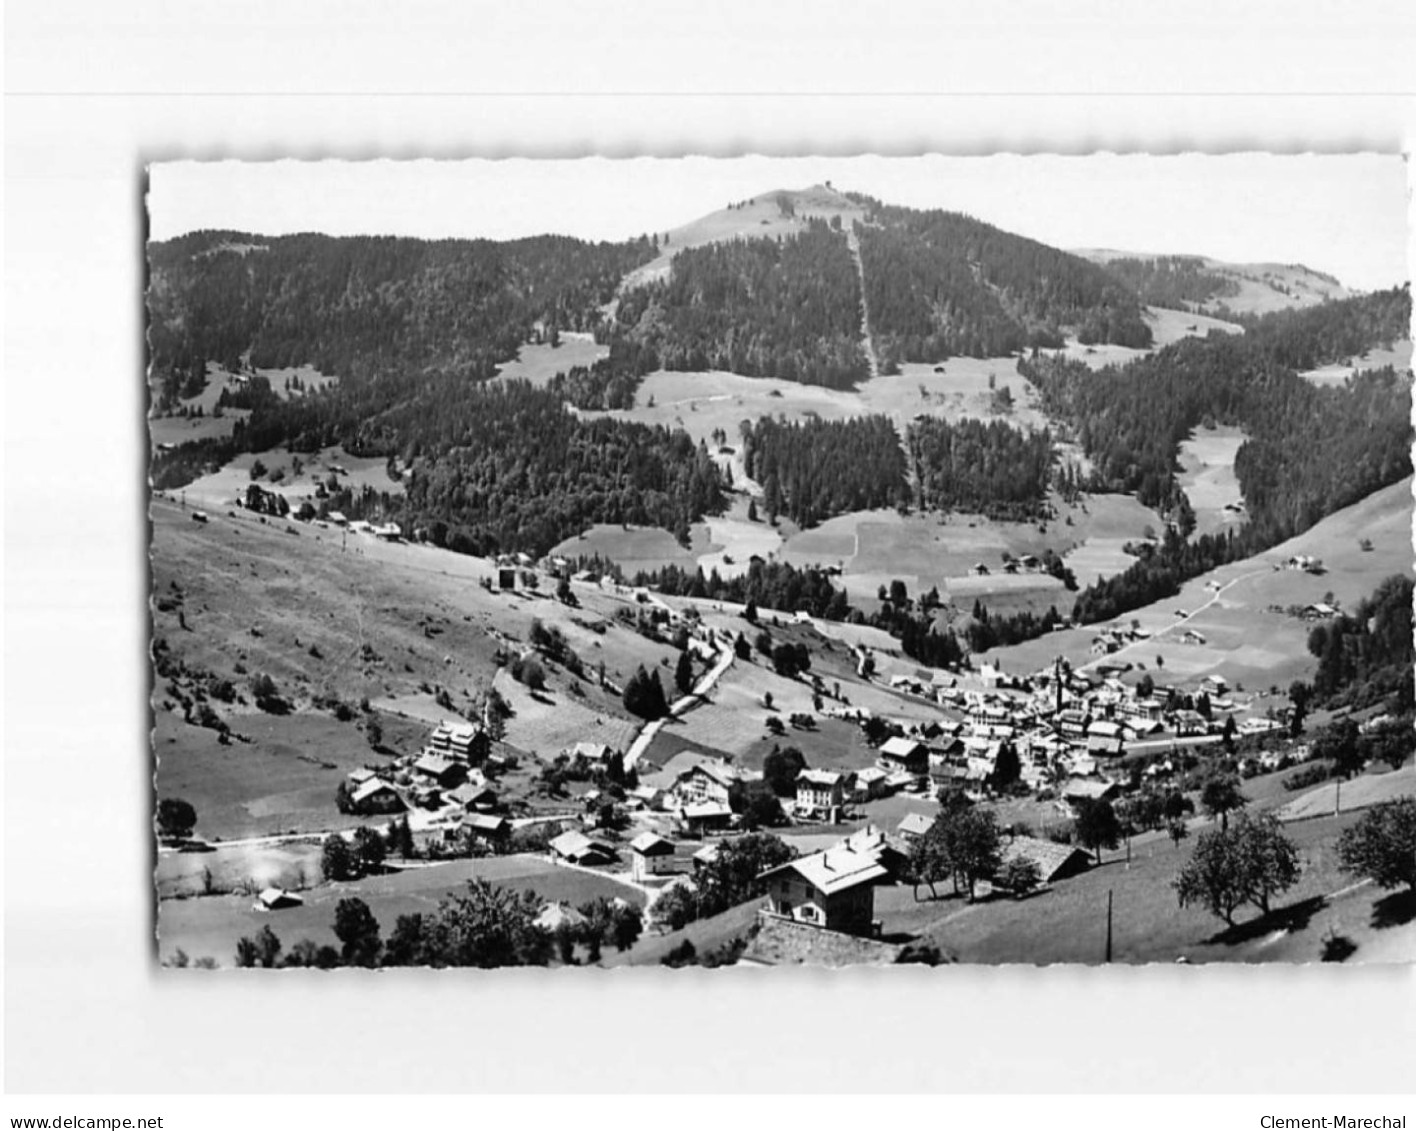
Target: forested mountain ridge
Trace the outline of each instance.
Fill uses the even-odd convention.
[[[748,376],[768,377],[844,389],[869,375],[868,364],[860,342],[861,298],[858,273],[841,229],[827,221],[813,219],[801,232],[775,238],[736,239],[683,250],[673,257],[667,279],[627,289],[619,299],[616,332],[630,342],[652,352],[665,369],[686,371],[720,369]]]
[[[204,231],[149,245],[148,336],[153,379],[163,386],[203,381],[208,360],[235,371],[246,356],[258,369],[309,364],[344,381],[372,379],[388,370],[447,372],[483,380],[493,375],[497,364],[513,358],[538,321],[551,329],[593,330],[624,274],[655,254],[651,239],[596,244],[561,236],[541,236],[506,242],[307,234],[269,238],[242,233]]]
[[[884,205],[867,197],[855,197],[867,207],[866,220],[857,225],[873,332],[878,350],[889,361],[933,362],[953,355],[1002,356],[1031,346],[1060,347],[1068,330],[1084,343],[1110,343],[1143,348],[1151,345],[1152,335],[1136,292],[1116,276],[1089,261],[958,213],[916,210]]]

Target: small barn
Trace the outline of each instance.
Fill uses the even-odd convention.
[[[303,898],[297,894],[274,887],[263,889],[259,894],[255,906],[257,910],[269,911],[285,909],[303,905]]]
[[[1090,858],[1084,850],[1074,845],[1057,844],[1044,839],[1028,836],[1015,836],[1005,841],[1001,849],[1001,872],[1014,860],[1027,860],[1036,865],[1041,883],[1050,883],[1071,877],[1085,871],[1090,865]]]
[[[605,842],[593,839],[578,831],[570,830],[559,835],[549,843],[549,847],[556,856],[569,862],[582,865],[592,866],[612,863],[616,856],[613,848]]]

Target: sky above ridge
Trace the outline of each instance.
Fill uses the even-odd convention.
[[[550,232],[597,240],[618,240],[677,227],[728,204],[778,188],[798,188],[829,181],[838,189],[864,192],[892,204],[958,211],[1054,246],[1205,255],[1232,262],[1299,263],[1335,276],[1347,286],[1368,291],[1408,280],[1408,194],[1406,164],[1402,157],[1376,154],[1279,156],[1264,154],[1151,156],[1084,156],[741,158],[525,159],[447,161],[178,162],[153,165],[149,171],[149,236],[157,241],[199,229],[230,229],[275,235],[303,232],[507,239]]]

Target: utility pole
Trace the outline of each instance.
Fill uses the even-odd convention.
[[[1334,811],[1334,815],[1340,814],[1340,798],[1342,778],[1338,777],[1336,781],[1335,807]]]
[[[1112,916],[1113,902],[1113,892],[1110,888],[1108,891],[1107,914],[1107,924],[1105,958],[1105,962],[1109,964],[1112,960],[1113,942]]]

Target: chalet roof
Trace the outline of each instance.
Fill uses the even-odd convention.
[[[484,781],[470,781],[448,792],[446,796],[450,800],[458,804],[466,806],[488,798],[495,798],[496,794],[494,789]]]
[[[828,788],[842,783],[844,776],[841,772],[819,769],[808,769],[800,772],[797,779],[798,784],[805,783],[809,785]]]
[[[902,834],[915,835],[924,835],[933,824],[933,820],[924,813],[910,813],[897,824],[897,831]]]
[[[642,855],[651,856],[672,855],[674,851],[674,846],[673,842],[651,831],[646,831],[633,839],[630,843],[631,850]]]
[[[1068,780],[1063,787],[1063,796],[1067,798],[1085,798],[1094,800],[1103,798],[1115,790],[1115,783],[1099,779],[1080,779],[1074,778]]]
[[[381,779],[373,778],[361,785],[352,793],[352,800],[357,803],[362,802],[383,792],[395,792],[389,784]]]
[[[912,757],[920,747],[920,743],[914,740],[897,736],[889,739],[879,748],[881,755],[902,758]]]
[[[571,757],[580,756],[591,762],[605,761],[616,752],[613,748],[604,743],[597,742],[579,741],[569,751]]]
[[[536,918],[535,925],[552,932],[563,926],[574,928],[584,925],[587,921],[586,916],[566,903],[553,903],[547,905]]]
[[[593,840],[577,830],[567,830],[549,842],[549,847],[559,855],[570,857],[581,855],[591,851],[596,851],[609,854],[611,850],[605,843]]]
[[[300,905],[304,902],[302,896],[274,887],[269,887],[259,892],[258,899],[262,906],[269,908]]]
[[[765,914],[759,918],[759,930],[739,960],[745,965],[811,965],[833,967],[872,965],[891,965],[899,961],[903,947]]]
[[[783,864],[763,874],[763,878],[788,870],[794,871],[814,887],[828,895],[871,883],[889,874],[879,860],[878,852],[862,850],[845,841],[841,845]]]
[[[704,802],[685,806],[682,811],[684,817],[691,819],[708,819],[730,817],[732,813],[731,808],[725,804],[712,802]]]
[[[509,821],[504,817],[487,814],[472,813],[465,816],[461,823],[463,827],[488,832],[499,832],[509,826]]]
[[[1014,859],[1030,860],[1038,866],[1041,879],[1045,882],[1049,881],[1060,871],[1072,863],[1075,857],[1081,857],[1083,863],[1088,862],[1087,854],[1078,846],[1058,844],[1039,838],[1028,836],[1016,836],[1004,842],[1001,849],[1001,861],[1004,867]]]
[[[415,761],[413,768],[420,772],[440,777],[454,767],[455,763],[435,753],[425,753]]]

